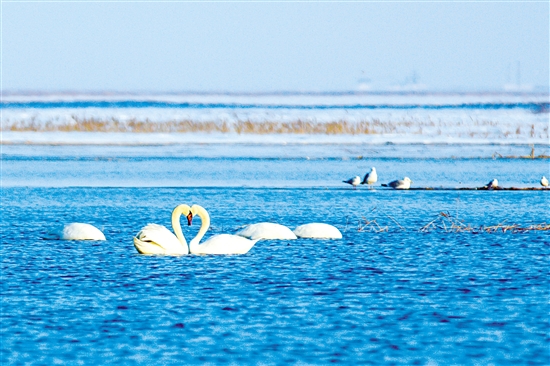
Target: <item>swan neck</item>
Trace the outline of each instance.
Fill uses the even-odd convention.
[[[197,205],[193,205],[192,210],[193,215],[198,215],[201,219],[201,225],[200,229],[198,233],[191,241],[189,246],[192,253],[198,248],[200,240],[201,241],[208,229],[210,224],[210,218],[208,212],[201,206]]]
[[[188,205],[182,204],[183,205],[179,205],[173,210],[171,219],[172,223],[172,227],[176,236],[180,242],[183,246],[187,246],[187,243],[185,238],[183,234],[180,222],[181,215],[185,213],[186,214],[190,211],[190,207]]]

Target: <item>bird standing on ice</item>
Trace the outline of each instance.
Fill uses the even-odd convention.
[[[375,167],[372,167],[370,172],[366,174],[361,184],[366,184],[371,185],[377,182],[377,173]]]
[[[540,184],[545,187],[548,187],[549,183],[548,179],[544,176],[543,176],[540,181]]]
[[[488,183],[483,187],[489,189],[494,189],[498,187],[498,180],[496,179],[494,179]]]
[[[382,186],[387,187],[391,187],[395,189],[409,189],[412,182],[409,177],[405,177],[401,180],[395,180],[387,184],[382,184]]]
[[[354,189],[361,183],[361,180],[359,176],[355,176],[354,178],[351,178],[345,181],[342,182],[352,185]]]

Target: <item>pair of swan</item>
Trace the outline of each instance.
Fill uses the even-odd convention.
[[[271,239],[290,240],[297,239],[297,237],[304,238],[331,239],[341,239],[343,234],[334,226],[323,223],[311,223],[298,226],[293,232],[286,226],[274,223],[263,222],[265,223],[250,224],[235,234],[250,239]]]
[[[240,236],[225,234],[215,235],[201,244],[200,243],[210,225],[210,218],[208,213],[202,206],[196,205],[190,207],[185,204],[177,206],[172,213],[172,225],[175,235],[162,225],[153,224],[149,224],[142,228],[134,238],[134,245],[139,253],[144,254],[174,254],[178,255],[195,254],[245,254],[254,246],[259,239],[254,240],[250,240]],[[188,246],[181,227],[180,220],[182,213],[186,215],[188,221],[188,225],[191,225],[193,216],[199,216],[201,219],[201,226],[199,232],[190,242]]]

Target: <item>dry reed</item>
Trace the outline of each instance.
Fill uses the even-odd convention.
[[[72,115],[68,120],[54,119],[46,121],[37,121],[34,117],[24,120],[16,121],[4,120],[1,129],[5,131],[66,132],[120,132],[143,133],[189,133],[193,132],[212,133],[263,134],[318,134],[331,135],[410,134],[427,135],[432,134],[441,135],[449,133],[458,137],[464,136],[473,137],[487,137],[489,133],[476,127],[487,127],[496,126],[496,121],[476,120],[471,123],[473,130],[467,131],[454,131],[457,127],[461,130],[463,122],[425,121],[413,119],[402,119],[394,121],[382,121],[376,118],[355,121],[339,120],[325,122],[315,120],[273,121],[266,120],[262,121],[243,120],[231,121],[199,121],[186,119],[163,121],[139,120],[135,118],[122,120],[115,118],[106,119],[96,118],[86,118]],[[548,138],[548,127],[543,127],[544,131],[535,131],[533,125],[529,134]]]
[[[368,215],[375,217],[367,219],[365,216],[359,222],[357,228],[357,232],[373,232],[377,233],[393,231],[408,231],[410,230],[424,232],[435,232],[433,231],[448,233],[470,233],[474,234],[483,233],[509,232],[514,233],[523,233],[533,231],[550,231],[550,224],[544,223],[527,226],[522,226],[518,224],[510,224],[500,223],[496,225],[484,226],[473,226],[453,216],[448,212],[440,212],[431,220],[418,229],[414,228],[406,228],[402,225],[393,217],[385,213],[377,214],[377,209],[375,206]]]

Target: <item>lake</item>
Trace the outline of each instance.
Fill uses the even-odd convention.
[[[527,228],[549,222],[549,191],[396,191],[380,187],[353,189],[340,181],[377,167],[380,184],[408,175],[417,187],[478,187],[497,177],[502,186],[539,186],[540,176],[549,174],[547,159],[493,159],[494,146],[472,148],[383,145],[370,154],[361,147],[276,147],[247,150],[230,146],[200,149],[155,147],[33,146],[3,146],[2,165],[2,364],[286,364],[411,364],[428,365],[465,364],[549,364],[549,273],[550,236],[547,231],[484,231],[486,227],[502,224]],[[179,203],[200,204],[209,211],[213,224],[207,235],[235,232],[244,225],[262,221],[277,222],[292,228],[307,222],[327,222],[343,232],[343,240],[315,240],[311,239],[260,241],[244,256],[145,256],[137,253],[131,240],[141,227],[150,222],[170,226],[170,211]],[[108,241],[54,241],[41,239],[51,230],[69,222],[89,222],[104,231]],[[183,230],[188,240],[198,232],[199,220]],[[461,222],[474,230],[451,230],[450,222]],[[513,153],[522,154],[525,148],[507,147]],[[435,226],[420,230],[434,220]]]

